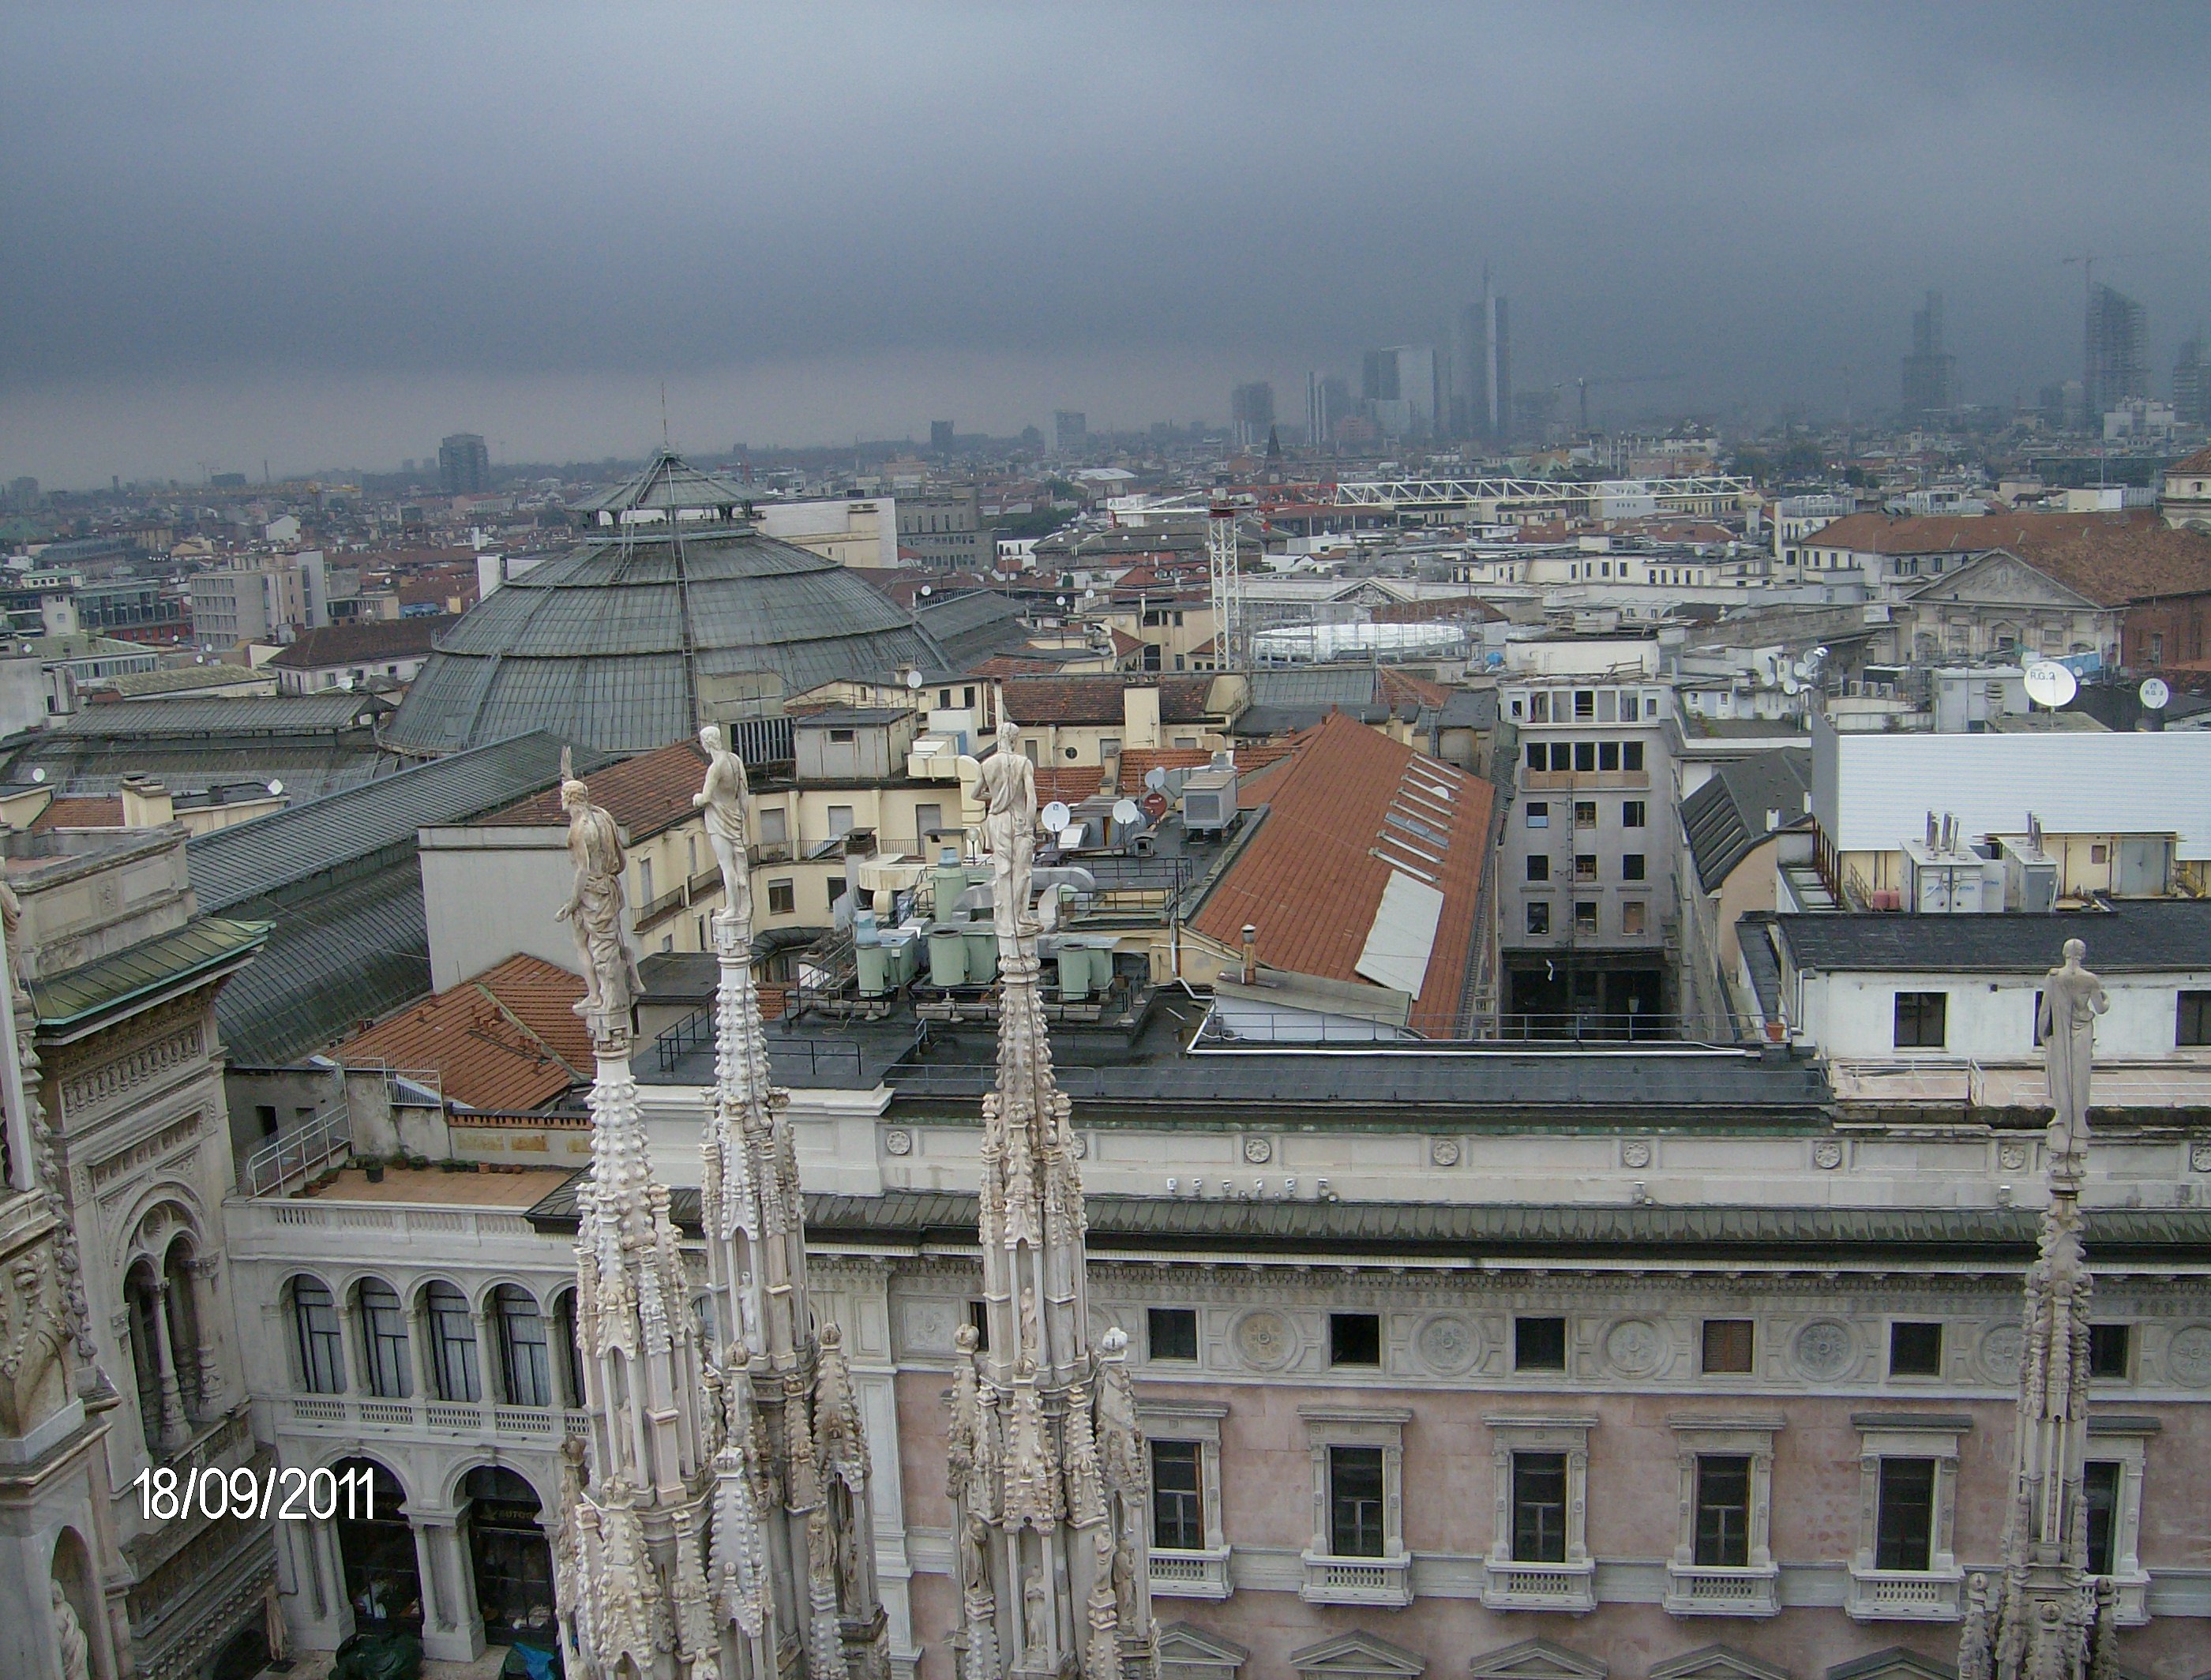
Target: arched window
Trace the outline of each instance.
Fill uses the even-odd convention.
[[[554,1629],[554,1596],[550,1551],[542,1524],[540,1502],[535,1490],[520,1476],[503,1468],[483,1466],[470,1472],[463,1479],[461,1490],[468,1501],[469,1544],[478,1613],[488,1640],[550,1647],[556,1642]]]
[[[387,1284],[374,1278],[363,1281],[358,1290],[364,1369],[369,1393],[382,1399],[404,1399],[411,1397],[412,1387],[406,1314],[397,1293]]]
[[[493,1301],[505,1398],[508,1405],[536,1408],[548,1407],[554,1405],[548,1345],[545,1324],[530,1292],[514,1284],[501,1284],[494,1291]]]
[[[327,1285],[309,1278],[294,1278],[291,1287],[293,1320],[300,1382],[308,1393],[334,1394],[345,1392],[345,1375],[340,1323],[332,1296]]]
[[[205,1411],[202,1365],[203,1351],[195,1288],[188,1269],[191,1250],[182,1240],[171,1243],[163,1260],[164,1304],[167,1317],[172,1358],[182,1402],[188,1417],[199,1417]]]
[[[475,1328],[465,1296],[450,1283],[433,1282],[424,1290],[425,1309],[429,1330],[434,1383],[440,1400],[472,1404],[481,1398]]]
[[[162,1311],[150,1261],[141,1260],[126,1276],[124,1290],[128,1314],[130,1349],[143,1436],[148,1450],[158,1453],[163,1447],[162,1393],[160,1364],[161,1338],[155,1318]]]
[[[565,1405],[580,1410],[585,1404],[585,1388],[577,1318],[577,1296],[574,1290],[565,1290],[554,1302],[553,1343],[566,1388]]]
[[[366,1472],[369,1496],[364,1500],[356,1492],[360,1483],[343,1483],[348,1496],[340,1500],[335,1529],[347,1595],[359,1627],[367,1631],[420,1630],[423,1620],[417,1550],[400,1484],[383,1465],[365,1459],[347,1459],[331,1466],[339,1478]]]

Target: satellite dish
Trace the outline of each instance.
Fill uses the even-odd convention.
[[[924,584],[920,588],[918,593],[924,597],[928,597],[933,594],[933,585]]]
[[[908,670],[906,680],[906,686],[910,690],[918,690],[923,685],[922,674],[917,669]]]
[[[2171,697],[2169,686],[2161,679],[2153,676],[2144,680],[2138,692],[2141,704],[2150,710],[2161,710],[2168,704]]]
[[[1780,684],[1781,689],[1784,695],[1794,696],[1802,692],[1802,685],[1796,674],[1787,674],[1783,677]]]
[[[2062,707],[2073,699],[2077,691],[2077,680],[2069,668],[2052,661],[2037,661],[2027,667],[2024,675],[2026,691],[2032,703],[2053,710]]]
[[[37,767],[33,770],[31,773],[33,783],[44,783],[47,778],[47,771],[43,767]]]
[[[267,785],[269,793],[273,796],[281,796],[285,789],[281,779],[270,781]]]
[[[1054,800],[1044,807],[1040,815],[1043,826],[1052,834],[1057,835],[1065,831],[1069,825],[1072,814],[1069,807],[1063,801]]]
[[[1143,784],[1148,789],[1158,791],[1165,787],[1167,778],[1165,768],[1155,766],[1147,771],[1143,779]]]
[[[1112,808],[1112,815],[1114,821],[1125,825],[1136,822],[1141,815],[1141,809],[1133,799],[1124,797],[1117,801]]]

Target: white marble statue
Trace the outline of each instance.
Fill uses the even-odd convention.
[[[555,915],[570,924],[586,984],[586,995],[576,1006],[578,1014],[627,1018],[631,1004],[642,988],[624,926],[626,851],[612,814],[591,802],[586,784],[573,777],[565,752],[560,801],[570,820],[567,844],[575,874],[571,898]]]
[[[1006,716],[998,727],[998,752],[981,764],[976,783],[977,796],[986,811],[980,830],[980,846],[993,863],[993,924],[1003,950],[1018,936],[1027,906],[1034,857],[1034,838],[1038,807],[1034,767],[1021,751],[1019,731],[1015,721]]]
[[[2062,966],[2047,971],[2036,1025],[2044,1042],[2048,1091],[2053,1112],[2049,1131],[2049,1146],[2054,1164],[2078,1163],[2087,1146],[2095,1017],[2109,1010],[2109,1000],[2099,977],[2081,966],[2086,950],[2083,941],[2073,938],[2063,942]]]
[[[694,807],[704,812],[706,831],[723,877],[725,911],[748,928],[753,915],[748,853],[748,773],[742,758],[725,746],[724,730],[711,724],[700,730],[699,740],[710,761],[701,789],[693,800]]]
[[[51,1583],[51,1614],[55,1631],[61,1680],[91,1680],[92,1671],[88,1638],[73,1606],[58,1581]]]

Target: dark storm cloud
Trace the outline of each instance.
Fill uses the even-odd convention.
[[[2200,192],[2211,150],[2199,98],[2211,8],[1545,7],[893,8],[204,7],[16,9],[0,22],[0,385],[81,425],[210,385],[343,386],[404,409],[408,382],[584,393],[638,379],[776,377],[791,392],[811,366],[837,386],[807,416],[832,429],[911,430],[934,390],[980,424],[1063,376],[1093,410],[1220,411],[1221,377],[1352,366],[1361,344],[1436,337],[1487,257],[1513,298],[1523,384],[1617,372],[1681,372],[1681,400],[1837,402],[1845,366],[1862,403],[1889,402],[1915,293],[1941,286],[1967,395],[1997,399],[2078,365],[2079,248],[2110,253],[2103,272],[2149,304],[2160,359],[2205,309]],[[801,435],[758,411],[740,415],[756,438]],[[0,452],[36,454],[10,426]]]

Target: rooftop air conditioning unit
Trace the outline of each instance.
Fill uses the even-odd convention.
[[[1233,770],[1208,770],[1190,772],[1184,780],[1181,794],[1181,807],[1185,829],[1193,832],[1224,832],[1233,820],[1238,810],[1237,775]]]

